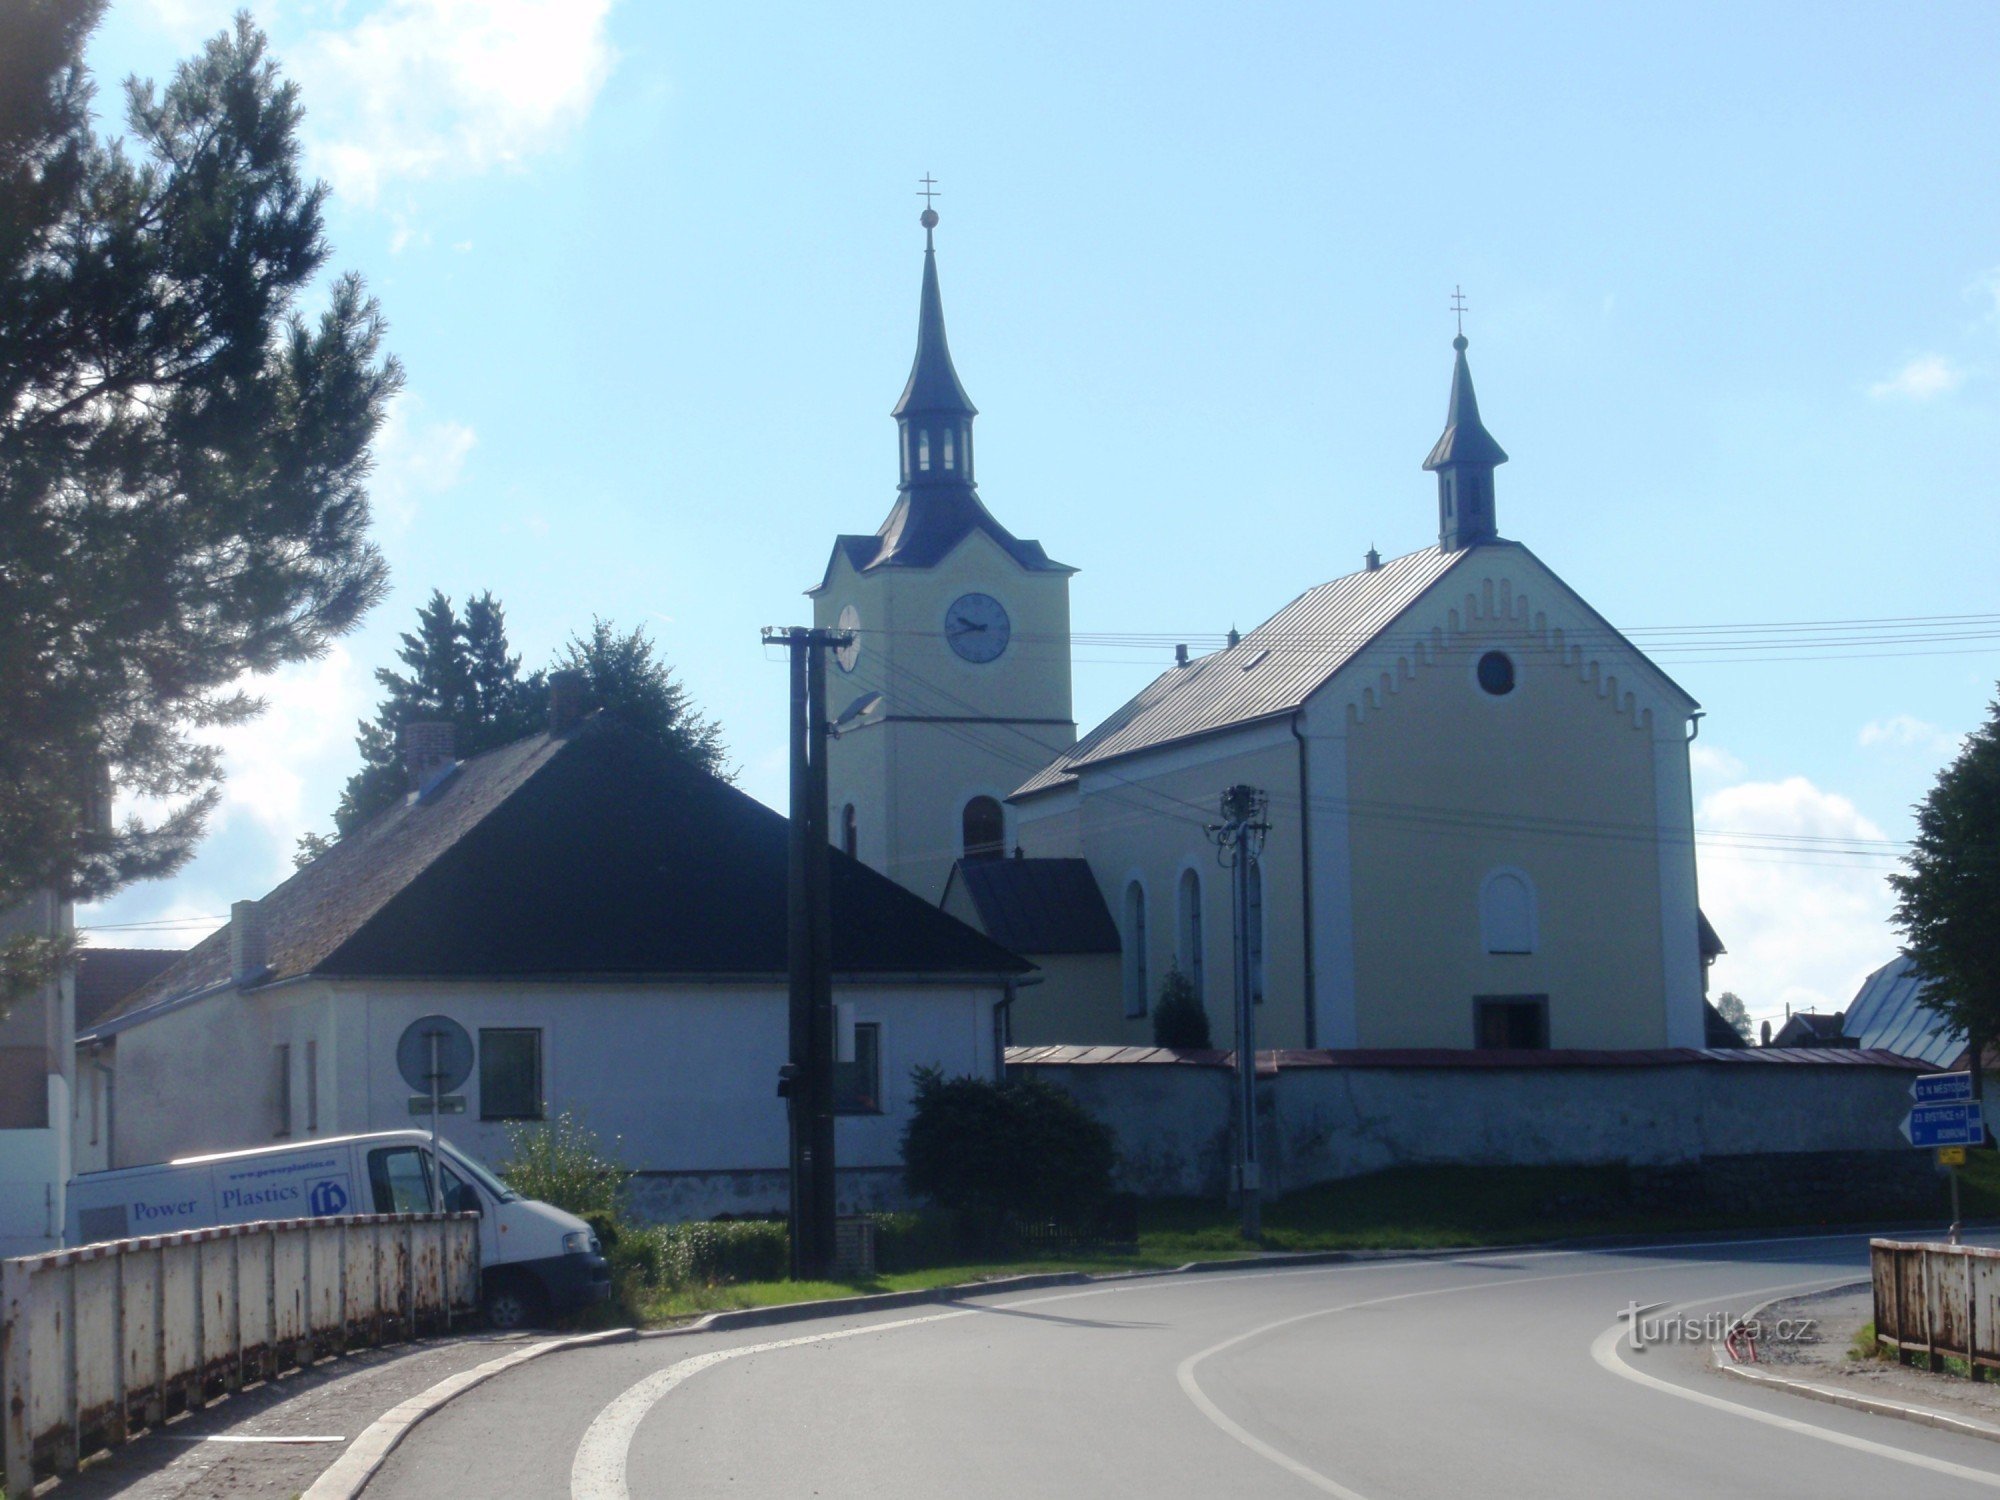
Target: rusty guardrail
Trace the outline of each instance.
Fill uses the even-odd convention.
[[[1984,1380],[1988,1371],[2000,1370],[2000,1250],[1964,1245],[1876,1240],[1870,1242],[1875,1332],[1879,1344],[1895,1351],[1900,1362],[1909,1364],[1921,1355],[1930,1370],[1944,1370],[1946,1357],[1964,1360],[1971,1379]]]
[[[38,1476],[74,1470],[82,1457],[244,1384],[307,1365],[324,1354],[414,1336],[478,1305],[480,1285],[477,1214],[407,1214],[276,1220],[114,1241],[0,1262],[0,1418],[4,1418],[4,1478],[8,1494],[27,1496]]]

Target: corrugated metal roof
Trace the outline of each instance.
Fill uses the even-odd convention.
[[[1087,861],[1079,858],[1016,858],[959,861],[950,878],[964,883],[987,937],[1021,955],[1115,954],[1121,951],[1120,937]]]
[[[1941,1069],[1950,1068],[1965,1054],[1966,1041],[1923,1001],[1923,981],[1913,973],[1911,960],[1906,956],[1893,960],[1869,976],[1846,1011],[1842,1030],[1862,1049],[1884,1049]]]
[[[1041,791],[1073,779],[1077,768],[1186,738],[1294,711],[1339,669],[1372,642],[1449,569],[1474,553],[1472,549],[1448,553],[1433,546],[1310,589],[1228,649],[1203,656],[1162,675],[1077,743],[1072,750],[1017,789],[1016,796]]]
[[[1373,1067],[1450,1068],[1626,1067],[1700,1064],[1882,1067],[1921,1072],[1931,1064],[1883,1049],[1856,1048],[1803,1048],[1568,1050],[1384,1049],[1280,1049],[1258,1052],[1258,1073],[1267,1074],[1285,1069]],[[1007,1047],[1008,1066],[1172,1065],[1234,1068],[1234,1053],[1221,1051],[1180,1051],[1155,1047],[1067,1046]]]

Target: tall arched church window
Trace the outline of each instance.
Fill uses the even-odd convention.
[[[856,807],[852,802],[843,806],[841,822],[841,844],[844,852],[851,857],[858,857],[858,821]]]
[[[1201,886],[1199,874],[1193,868],[1182,872],[1179,885],[1178,936],[1178,959],[1198,998],[1205,1000],[1205,959],[1201,901]]]
[[[955,458],[954,436],[953,429],[949,428],[944,429],[942,436],[943,456],[943,468],[948,471],[953,470]]]
[[[920,429],[918,435],[917,453],[919,470],[926,471],[930,470],[930,445],[928,429]]]
[[[1005,855],[1004,813],[1000,803],[992,797],[981,795],[973,798],[965,804],[962,815],[963,857],[968,860],[997,859]]]
[[[1537,942],[1537,918],[1535,893],[1529,878],[1519,870],[1503,869],[1491,872],[1482,883],[1479,901],[1481,939],[1484,951],[1490,954],[1522,955],[1535,953]]]
[[[1253,1003],[1260,1003],[1264,1000],[1265,984],[1263,892],[1262,867],[1260,863],[1251,863],[1246,873],[1247,928],[1246,933],[1250,990]]]
[[[1145,890],[1139,881],[1134,880],[1126,887],[1124,904],[1122,971],[1125,1016],[1142,1018],[1148,1011],[1150,998],[1147,959],[1147,920]]]

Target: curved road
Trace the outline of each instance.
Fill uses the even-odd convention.
[[[1575,1251],[1536,1251],[1174,1276],[982,1298],[846,1318],[561,1352],[487,1382],[414,1429],[367,1490],[369,1500],[486,1496],[556,1500],[675,1500],[703,1496],[963,1497],[1328,1495],[1364,1500],[1404,1497],[1796,1497],[2000,1495],[2000,1444],[1764,1391],[1707,1370],[1705,1345],[1631,1347],[1622,1313],[1631,1305],[1742,1312],[1768,1297],[1864,1277],[1866,1237],[1837,1236]]]

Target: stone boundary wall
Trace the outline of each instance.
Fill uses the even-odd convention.
[[[1939,1193],[1929,1154],[1910,1149],[1899,1132],[1913,1078],[1929,1068],[1888,1054],[1847,1051],[1748,1061],[1696,1052],[1523,1057],[1515,1065],[1478,1054],[1426,1054],[1421,1061],[1377,1061],[1351,1053],[1260,1056],[1259,1127],[1265,1192],[1270,1195],[1405,1164],[1625,1164],[1636,1168],[1635,1188],[1685,1206],[1693,1196],[1722,1212],[1754,1195],[1762,1212],[1772,1192],[1819,1210],[1832,1200],[1855,1201],[1865,1215],[1889,1211],[1885,1200],[1925,1213]],[[1009,1075],[1041,1078],[1070,1092],[1117,1134],[1122,1188],[1144,1196],[1218,1196],[1227,1190],[1231,1160],[1232,1068],[1226,1054],[1167,1055],[1147,1048],[1107,1057],[1101,1048],[1011,1050]]]

